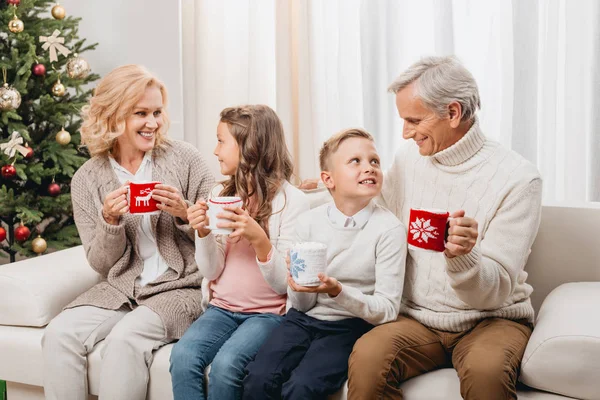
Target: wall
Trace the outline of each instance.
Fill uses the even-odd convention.
[[[169,110],[172,122],[170,133],[171,137],[183,140],[183,104],[182,63],[180,25],[180,0],[175,0],[60,0],[69,15],[83,18],[79,26],[79,35],[91,43],[100,43],[95,51],[83,55],[94,71],[102,76],[119,65],[133,63],[144,65],[164,82],[169,92]]]

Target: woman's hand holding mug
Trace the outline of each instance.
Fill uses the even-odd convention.
[[[187,222],[187,214],[188,206],[180,192],[175,187],[161,183],[157,184],[152,192],[152,198],[158,202],[157,207],[158,209],[166,212],[175,217]]]
[[[106,197],[102,209],[102,216],[107,223],[113,225],[118,225],[121,216],[129,210],[127,195],[129,182],[127,182],[114,191],[109,193]]]

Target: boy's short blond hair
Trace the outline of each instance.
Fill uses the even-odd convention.
[[[326,141],[324,143],[320,150],[319,157],[320,167],[321,171],[329,170],[328,162],[332,154],[336,152],[343,141],[354,137],[367,139],[374,142],[374,139],[370,133],[360,128],[350,128],[337,133],[332,136]]]

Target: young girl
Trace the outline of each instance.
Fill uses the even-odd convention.
[[[209,281],[210,301],[207,310],[191,326],[172,350],[170,369],[175,400],[205,399],[204,375],[206,367],[211,364],[207,398],[220,400],[241,399],[245,369],[271,331],[281,322],[286,307],[287,269],[285,255],[293,240],[296,217],[309,209],[309,203],[302,192],[291,185],[288,181],[292,173],[292,164],[285,142],[282,124],[273,110],[265,105],[251,105],[224,109],[221,113],[217,133],[217,145],[214,152],[220,163],[221,174],[231,177],[212,191],[212,196],[239,196],[245,206],[237,208],[229,207],[218,217],[229,221],[217,223],[217,228],[230,228],[234,231],[228,236],[216,236],[206,228],[210,223],[206,214],[207,204],[203,199],[188,209],[188,220],[197,233],[196,244],[196,259],[202,275]]]

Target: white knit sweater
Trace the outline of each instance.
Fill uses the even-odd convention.
[[[399,149],[391,168],[386,175],[381,200],[404,224],[408,224],[410,208],[436,208],[452,212],[462,209],[479,223],[479,235],[477,244],[469,254],[448,259],[444,254],[410,250],[407,259],[403,302],[401,312],[434,329],[457,332],[471,328],[484,317],[533,320],[534,312],[529,299],[533,288],[525,282],[527,276],[524,267],[539,226],[541,210],[542,181],[536,167],[516,153],[484,137],[476,121],[467,134],[456,144],[430,157],[421,157],[416,146],[411,144]]]
[[[342,284],[342,290],[335,298],[325,294],[295,292],[288,287],[288,294],[291,306],[316,319],[334,321],[356,317],[361,318],[372,324],[377,325],[395,320],[399,312],[402,293],[406,253],[406,229],[394,215],[387,210],[371,203],[372,213],[367,223],[363,226],[346,228],[334,225],[327,215],[328,203],[302,214],[296,223],[296,232],[297,242],[319,242],[327,245],[327,261],[326,274],[337,279]]]

